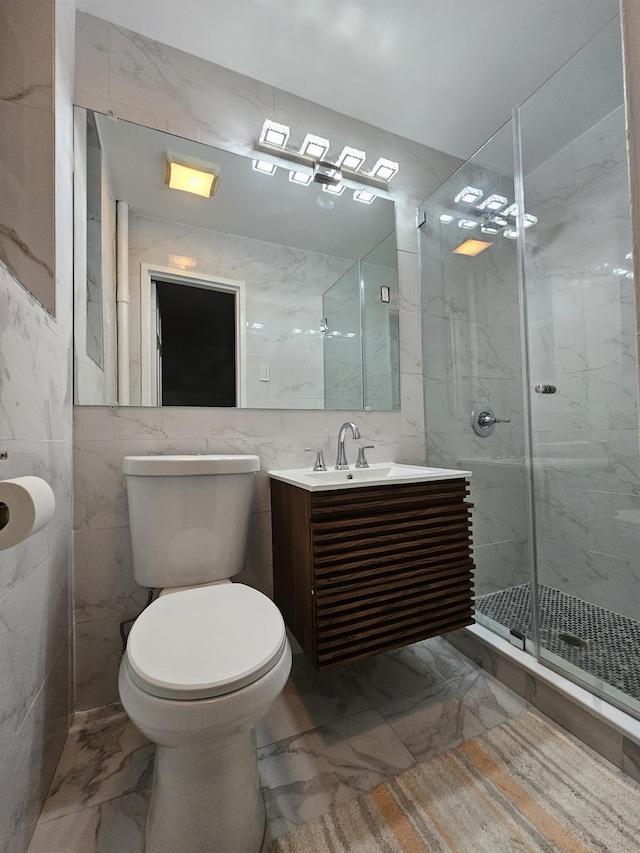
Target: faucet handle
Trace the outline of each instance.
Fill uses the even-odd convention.
[[[361,446],[359,447],[357,460],[354,468],[368,468],[369,464],[366,458],[365,453],[366,449],[372,449],[375,447],[372,445],[365,446]]]
[[[311,451],[317,453],[315,463],[313,469],[315,471],[327,471],[326,467],[323,454],[323,448],[318,448],[306,447],[304,452],[309,452]]]

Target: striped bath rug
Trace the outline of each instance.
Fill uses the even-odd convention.
[[[640,853],[640,790],[614,773],[533,714],[523,713],[457,748],[412,769],[363,796],[298,829],[291,835],[273,842],[272,853],[476,853],[557,853],[587,853]]]

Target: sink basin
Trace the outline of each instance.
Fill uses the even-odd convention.
[[[369,468],[341,470],[314,471],[310,469],[296,469],[269,471],[269,476],[309,491],[319,491],[405,483],[415,483],[471,477],[471,471],[428,467],[395,463],[372,463]]]

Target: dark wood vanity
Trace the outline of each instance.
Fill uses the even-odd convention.
[[[271,487],[274,599],[292,633],[318,670],[325,670],[464,627],[473,622],[473,561],[471,552],[469,487],[465,479],[311,491],[272,478]]]

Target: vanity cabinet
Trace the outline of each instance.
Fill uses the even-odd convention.
[[[471,550],[469,488],[465,478],[407,484],[311,491],[272,478],[271,485],[274,597],[288,627],[318,670],[325,670],[467,626],[473,622],[473,562]]]

